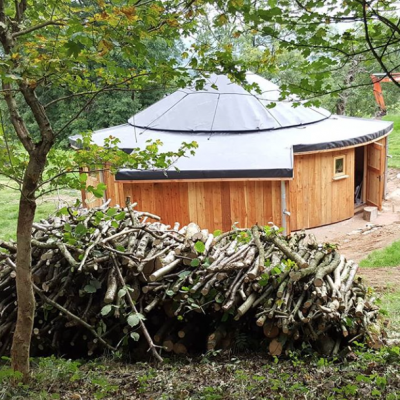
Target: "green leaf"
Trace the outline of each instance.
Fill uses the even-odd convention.
[[[116,247],[116,251],[117,250],[121,252],[125,252],[125,250],[126,250],[124,246],[120,245],[117,245]]]
[[[226,322],[229,318],[230,313],[229,315],[229,313],[225,312],[222,317],[221,320],[221,322]]]
[[[101,315],[104,316],[108,315],[111,311],[112,309],[112,305],[108,305],[104,306],[101,310]]]
[[[192,267],[198,267],[200,264],[200,260],[196,258],[192,260],[190,264]]]
[[[64,231],[69,232],[71,232],[71,228],[72,229],[70,224],[68,223],[67,222],[64,226]]]
[[[75,231],[75,233],[80,236],[82,236],[86,234],[87,232],[87,228],[81,223],[80,223],[76,226]]]
[[[64,207],[62,208],[57,211],[57,215],[60,216],[64,215],[65,216],[69,215],[68,208],[66,207]]]
[[[101,284],[100,281],[96,280],[98,279],[94,279],[90,281],[90,285],[91,285],[97,289],[100,289],[101,288]]]
[[[215,230],[213,233],[214,237],[217,237],[221,235],[222,234],[222,230]]]
[[[178,278],[182,278],[181,279],[186,277],[192,273],[189,271],[182,271],[178,276],[180,277]]]
[[[141,320],[145,320],[145,316],[139,313],[133,313],[129,315],[127,319],[127,323],[132,327],[137,326],[140,322]]]
[[[82,184],[86,184],[88,176],[86,173],[81,173],[79,176],[79,180]]]
[[[127,323],[132,327],[133,327],[137,326],[140,322],[140,320],[137,314],[130,314],[127,319]]]
[[[106,213],[107,215],[112,217],[112,216],[116,215],[117,211],[117,209],[115,208],[109,208]]]
[[[174,296],[175,294],[176,293],[172,290],[167,290],[166,293],[168,296]]]
[[[118,293],[118,298],[121,298],[125,296],[127,292],[128,291],[124,288],[123,288],[119,290]]]
[[[137,342],[140,338],[140,337],[139,333],[135,332],[131,332],[130,336],[133,340]]]
[[[113,226],[116,230],[119,226],[118,222],[114,221],[111,222],[112,228]]]
[[[71,57],[77,58],[82,50],[84,49],[84,45],[78,42],[68,41],[65,45],[65,46],[67,50],[67,55]]]
[[[93,286],[91,285],[87,285],[84,287],[84,291],[87,293],[94,293],[98,290]]]
[[[125,212],[122,212],[118,213],[117,216],[116,214],[114,218],[116,219],[114,220],[120,221],[125,219],[126,214]]]
[[[205,244],[201,241],[197,241],[194,247],[195,247],[195,250],[199,253],[203,253],[205,250]]]

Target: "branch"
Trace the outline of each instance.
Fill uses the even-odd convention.
[[[80,116],[85,110],[95,99],[98,95],[111,88],[109,87],[111,86],[107,86],[101,89],[100,89],[92,95],[92,96],[79,111],[79,112],[75,114],[75,116],[68,121],[62,128],[57,131],[56,136],[60,135],[65,129],[77,119],[80,117]],[[133,76],[132,76],[121,82],[117,85],[121,85],[126,83],[136,78],[149,75],[147,74],[149,73],[142,73],[144,74],[140,74]]]
[[[4,23],[4,24],[6,23],[5,8],[5,0],[0,0],[0,22]]]
[[[47,22],[42,23],[26,29],[24,30],[19,31],[12,34],[12,38],[14,39],[16,38],[35,31],[47,26],[64,26],[64,22],[51,21],[47,21]]]
[[[178,87],[174,86],[167,86],[169,87],[164,87],[147,89],[143,89],[137,90],[139,89],[121,88],[117,88],[101,89],[97,91],[90,91],[75,93],[61,97],[57,99],[55,99],[44,105],[44,108],[47,108],[61,101],[68,100],[72,98],[86,96],[95,94],[99,92],[104,93],[116,91],[137,92],[145,92],[154,90],[171,89],[175,89]],[[121,84],[122,83],[117,83],[116,86]]]
[[[50,149],[54,142],[55,136],[51,125],[47,115],[44,109],[39,100],[36,96],[34,89],[30,88],[26,83],[23,82],[19,84],[20,91],[23,95],[26,102],[30,108],[34,117],[39,128],[42,139],[43,150],[47,153]]]
[[[27,7],[27,0],[21,0],[20,2],[17,0],[15,0],[16,21],[17,22],[21,22],[24,14]]]
[[[118,350],[105,341],[102,337],[98,335],[94,327],[71,312],[45,295],[33,282],[34,291],[41,297],[43,301],[51,305],[60,311],[68,317],[74,320],[87,329],[107,348],[113,351]]]
[[[30,154],[34,151],[35,146],[29,134],[29,132],[20,114],[19,113],[17,104],[11,90],[11,84],[3,81],[2,85],[4,93],[4,98],[7,104],[8,109],[10,113],[10,119],[19,139],[23,145],[26,151]]]
[[[38,187],[39,188],[47,184],[64,175],[65,175],[73,173],[78,173],[82,172],[78,169],[79,170],[64,171],[59,173],[45,181],[41,183]],[[94,172],[98,172],[109,171],[109,169],[100,169],[96,170],[92,170],[86,171],[84,172],[89,174]]]
[[[369,32],[367,17],[367,12],[366,10],[367,4],[365,0],[362,0],[363,14],[363,20],[364,18],[363,25],[364,25],[365,37],[370,50],[384,71],[391,80],[396,86],[400,88],[400,83],[395,80],[392,76],[390,71],[387,68],[383,61],[381,56],[376,52],[376,50],[372,44]]]

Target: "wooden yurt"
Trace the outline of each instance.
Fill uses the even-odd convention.
[[[119,146],[125,150],[144,147],[147,140],[160,139],[164,144],[161,151],[176,150],[182,142],[196,141],[199,146],[194,156],[180,158],[171,171],[153,170],[149,171],[121,170],[114,176],[106,171],[90,177],[93,183],[101,181],[107,185],[105,200],[112,198],[111,204],[124,204],[127,195],[138,204],[138,208],[160,215],[165,223],[173,225],[175,221],[185,224],[195,220],[203,228],[229,230],[236,221],[241,228],[258,223],[264,225],[272,222],[285,228],[287,232],[329,224],[351,218],[356,208],[366,204],[381,208],[385,190],[387,146],[387,137],[393,126],[391,122],[331,115],[327,110],[313,107],[293,106],[293,99],[279,101],[279,87],[257,75],[249,73],[246,81],[257,83],[260,90],[251,93],[222,75],[212,75],[203,90],[185,89],[177,91],[130,118],[127,124],[97,131],[93,136],[93,141],[100,146],[109,135],[120,139]],[[98,201],[91,199],[84,192],[83,197],[89,207],[98,205]],[[71,145],[76,144],[76,137],[71,137]]]

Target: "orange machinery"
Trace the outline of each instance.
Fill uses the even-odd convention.
[[[381,116],[386,115],[386,107],[383,96],[381,84],[383,82],[392,82],[392,79],[384,73],[373,73],[375,74],[371,74],[371,79],[373,83],[373,90],[375,98],[376,101],[380,109],[380,114]],[[397,82],[400,82],[400,73],[391,73],[391,77]]]

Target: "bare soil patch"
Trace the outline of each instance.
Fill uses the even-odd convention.
[[[358,273],[369,285],[379,292],[382,292],[386,290],[392,290],[397,289],[397,286],[400,281],[400,267],[382,267],[378,268],[359,268]]]

